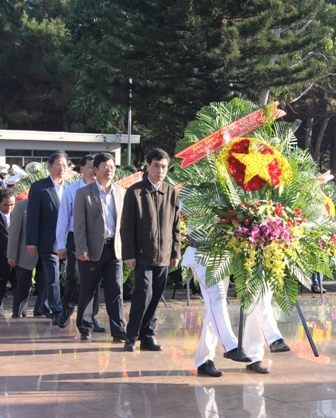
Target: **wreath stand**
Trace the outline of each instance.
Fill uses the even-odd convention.
[[[299,315],[306,334],[308,340],[312,350],[315,357],[319,356],[316,346],[314,342],[310,331],[307,324],[300,306],[298,300],[297,300],[295,304],[297,310]],[[241,359],[242,349],[242,343],[243,331],[244,323],[243,325],[244,317],[243,309],[240,307],[239,327],[238,332],[238,344],[237,351],[238,359]]]

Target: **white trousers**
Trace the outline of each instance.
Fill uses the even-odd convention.
[[[196,249],[192,247],[188,247],[184,255],[182,265],[190,267],[199,283],[205,306],[203,322],[203,326],[195,357],[195,366],[197,367],[209,360],[213,360],[215,356],[215,351],[218,340],[221,345],[223,352],[229,351],[237,347],[238,343],[237,339],[232,329],[227,307],[226,297],[229,283],[229,278],[209,288],[205,285],[205,274],[206,268],[196,262],[194,256]]]
[[[274,316],[272,305],[272,292],[269,288],[264,295],[260,297],[256,305],[247,313],[246,318],[243,340],[243,345],[247,356],[251,358],[253,363],[257,361],[262,361],[264,354],[264,344],[268,346],[278,339],[282,338],[281,334]]]
[[[196,248],[188,247],[185,252],[182,262],[182,266],[190,267],[199,282],[205,306],[202,330],[194,361],[196,368],[208,360],[214,360],[217,341],[221,344],[223,352],[229,351],[237,347],[238,343],[236,336],[233,332],[227,308],[227,303],[226,299],[229,282],[229,278],[211,287],[206,287],[205,278],[206,268],[196,262],[195,257]],[[259,298],[258,302],[247,315],[245,325],[243,340],[244,349],[248,357],[252,358],[252,363],[258,361],[262,361],[264,354],[264,344],[269,345],[282,337],[275,320],[271,303],[272,299],[272,293],[269,289],[263,296]]]

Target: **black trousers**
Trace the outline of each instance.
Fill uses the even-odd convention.
[[[79,289],[79,274],[78,261],[76,257],[76,251],[74,237],[74,233],[70,231],[68,232],[66,248],[67,246],[67,256],[66,275],[66,279],[64,287],[64,293],[62,299],[62,314],[64,318],[69,318],[73,313],[75,308],[75,304]],[[99,310],[100,288],[101,280],[97,283],[94,295],[93,306],[93,315],[98,314]]]
[[[93,331],[93,324],[92,320],[93,308],[93,299],[97,285],[103,276],[104,284],[104,291],[106,308],[109,318],[111,335],[113,336],[125,332],[125,325],[123,315],[122,280],[122,261],[115,258],[114,244],[113,240],[110,244],[105,244],[99,261],[78,261],[80,276],[80,288],[78,304],[76,324],[79,331],[83,336]]]
[[[14,291],[16,287],[17,283],[17,280],[14,267],[13,269],[12,267],[10,271],[8,274],[1,274],[1,271],[0,274],[0,306],[2,303],[2,301],[5,296],[7,282],[10,282],[12,286],[12,291]]]
[[[136,265],[134,272],[135,284],[135,288],[132,293],[130,313],[127,328],[127,338],[135,342],[139,339],[141,340],[146,338],[146,337],[155,335],[155,331],[157,319],[157,308],[161,297],[165,288],[168,272],[168,267],[161,267],[140,265]]]
[[[15,267],[17,282],[17,286],[13,293],[13,317],[18,317],[25,316],[26,314],[28,299],[31,287],[33,272],[34,271],[18,266]],[[37,296],[34,307],[34,316],[40,315],[40,306],[43,301],[44,280],[43,269],[41,259],[39,259],[35,269],[35,280],[37,292]]]

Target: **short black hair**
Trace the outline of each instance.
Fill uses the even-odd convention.
[[[93,163],[93,167],[97,168],[98,170],[100,163],[105,162],[111,160],[114,162],[114,158],[112,154],[108,153],[99,153],[94,156]]]
[[[65,158],[67,163],[69,159],[67,154],[63,152],[57,152],[55,153],[54,153],[49,157],[48,164],[52,165],[53,163],[54,165],[55,160],[62,158]]]
[[[159,161],[163,159],[166,159],[169,165],[170,159],[170,158],[167,152],[160,148],[154,148],[150,151],[149,151],[146,157],[146,160],[149,165],[150,165],[153,160],[157,160]]]
[[[8,199],[14,196],[15,198],[15,195],[13,191],[14,190],[9,189],[5,188],[7,189],[0,189],[0,204],[3,200],[4,199]]]
[[[88,161],[93,161],[94,159],[94,155],[87,155],[83,157],[82,157],[79,163],[79,165],[80,167],[84,167]]]

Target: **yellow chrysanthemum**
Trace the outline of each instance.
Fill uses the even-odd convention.
[[[244,188],[246,191],[253,190],[257,190],[267,183],[275,187],[281,184],[285,183],[289,184],[292,179],[292,174],[290,166],[288,162],[285,158],[277,149],[262,141],[251,138],[236,138],[228,143],[220,153],[217,158],[218,176],[223,177],[225,167],[229,174],[233,177],[237,184]]]

